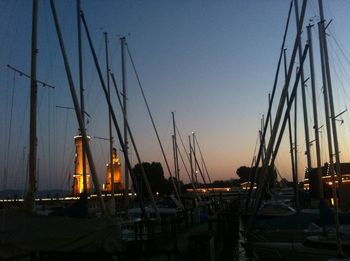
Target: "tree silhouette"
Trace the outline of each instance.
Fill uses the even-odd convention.
[[[252,168],[244,166],[240,166],[236,171],[236,174],[239,176],[241,184],[242,182],[246,182],[254,179],[255,181],[255,183],[259,184],[261,181],[262,176],[261,173],[261,167],[258,168],[258,178],[255,178],[256,168],[254,167]],[[268,169],[268,182],[270,187],[272,187],[274,184],[276,180],[277,174],[276,170],[274,168],[273,170],[271,166]]]
[[[241,182],[245,182],[249,181],[250,177],[249,177],[251,174],[253,178],[255,174],[255,171],[252,171],[256,169],[255,168],[251,169],[251,168],[246,166],[242,166],[240,167],[236,170],[236,173],[240,179]]]
[[[169,188],[169,182],[164,177],[164,172],[162,167],[160,163],[158,162],[153,162],[151,163],[147,162],[143,162],[142,165],[144,169],[151,188],[153,195],[157,192],[162,195],[163,194],[170,194],[171,192],[171,184]],[[137,178],[138,184],[139,184],[141,193],[143,197],[148,197],[148,195],[144,181],[142,178],[141,170],[141,166],[138,164],[136,164],[133,169],[134,172]]]

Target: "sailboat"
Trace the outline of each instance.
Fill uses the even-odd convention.
[[[249,225],[248,230],[253,233],[251,242],[254,254],[258,257],[264,259],[307,260],[311,259],[324,260],[338,256],[349,256],[349,246],[347,236],[341,233],[339,214],[337,187],[336,183],[340,185],[342,183],[341,176],[342,171],[339,156],[339,152],[335,122],[336,116],[334,113],[333,100],[331,92],[331,84],[328,60],[327,43],[325,36],[325,22],[323,12],[322,0],[319,0],[320,17],[321,21],[318,23],[323,81],[326,113],[326,124],[328,137],[329,156],[330,162],[327,169],[327,175],[330,180],[328,184],[323,184],[322,179],[322,167],[320,164],[319,149],[319,145],[316,146],[318,155],[317,161],[318,165],[317,169],[312,170],[309,160],[309,148],[307,148],[308,164],[307,170],[311,173],[315,180],[313,184],[314,195],[323,202],[324,198],[324,192],[323,185],[330,185],[332,192],[330,197],[334,205],[334,210],[331,215],[333,222],[332,232],[329,232],[331,228],[326,229],[320,220],[307,220],[307,223],[303,224],[306,219],[292,221],[290,218],[284,218],[272,220],[270,229],[266,226],[265,230],[260,230],[253,231],[257,223],[253,223],[256,219],[259,208],[262,204],[263,192],[266,186],[262,185],[258,191],[256,200],[254,206],[254,213]],[[297,35],[288,72],[286,74],[286,79],[290,79],[290,69],[294,61],[297,49],[299,48],[300,60],[300,67],[296,75],[297,79],[288,100],[288,84],[286,84],[282,92],[280,105],[284,103],[287,97],[287,106],[285,114],[278,138],[277,145],[273,148],[277,135],[277,129],[282,113],[280,109],[284,106],[279,106],[274,126],[269,143],[268,151],[268,159],[262,163],[266,169],[271,159],[272,163],[278,150],[288,116],[298,83],[299,77],[302,78],[303,63],[307,51],[309,50],[311,79],[314,89],[314,75],[312,50],[311,25],[308,26],[308,42],[302,54],[301,51],[300,32],[305,14],[306,1],[303,1],[301,15],[296,11],[296,16],[299,21]],[[314,98],[314,114],[318,114]],[[315,132],[318,132],[317,118],[316,117]],[[298,215],[303,214],[303,210],[298,210]],[[297,196],[295,202],[297,207],[299,202]],[[307,147],[310,147],[310,141],[306,141]],[[296,10],[298,0],[294,0]],[[319,138],[315,133],[317,143]],[[318,223],[317,227],[312,221]],[[341,190],[339,190],[339,195],[342,195]],[[328,234],[324,232],[328,230]]]
[[[35,213],[34,209],[35,203],[34,199],[37,188],[35,179],[36,167],[36,97],[37,93],[36,70],[36,33],[38,9],[38,0],[33,0],[32,48],[31,91],[30,145],[29,168],[29,180],[30,184],[23,207],[17,208],[1,209],[0,216],[1,220],[0,251],[0,259],[15,259],[27,256],[40,255],[50,255],[54,253],[60,255],[76,253],[88,253],[92,255],[103,253],[114,253],[122,249],[120,241],[120,228],[118,220],[105,215],[81,219],[67,216],[42,216]],[[89,147],[88,140],[83,123],[76,95],[74,89],[71,89],[73,101],[75,108],[82,135],[81,137],[85,146],[93,179],[95,183],[95,187],[99,188],[98,182],[95,176],[95,170]],[[96,191],[100,198],[101,214],[105,213],[104,203],[100,192]],[[51,0],[51,6],[57,28],[59,28],[54,4]]]

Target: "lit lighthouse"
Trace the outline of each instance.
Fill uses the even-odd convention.
[[[75,171],[73,176],[74,180],[73,187],[73,194],[74,196],[78,196],[82,193],[84,188],[83,184],[83,156],[82,147],[83,141],[82,136],[79,135],[74,137],[76,151],[75,154]],[[86,192],[88,193],[90,189],[90,170],[88,160],[85,154],[85,159],[86,181]],[[91,137],[87,136],[89,142],[90,138]]]
[[[117,150],[114,148],[113,149],[113,163],[114,183],[114,191],[123,190],[124,186],[123,187],[123,182],[121,176],[121,164],[119,158],[117,154]],[[110,164],[107,164],[107,169],[106,182],[104,185],[104,189],[107,193],[111,192],[112,184],[111,186],[112,181],[111,170]]]

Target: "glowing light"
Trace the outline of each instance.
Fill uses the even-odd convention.
[[[74,137],[75,147],[75,170],[73,176],[74,180],[73,187],[73,194],[74,196],[78,196],[81,192],[83,192],[84,185],[83,176],[83,163],[82,142],[82,137],[80,136],[76,136]],[[85,165],[86,175],[86,188],[88,192],[90,189],[90,178],[89,174],[90,172],[88,160],[86,159]],[[87,136],[88,140],[90,140],[90,136]]]

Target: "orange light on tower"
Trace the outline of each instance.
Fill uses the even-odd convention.
[[[119,158],[117,154],[117,151],[114,147],[113,150],[113,163],[114,183],[114,191],[123,190],[124,187],[123,184],[121,172],[121,164]],[[104,190],[108,193],[111,192],[112,185],[110,184],[112,183],[111,178],[111,169],[110,164],[107,164],[107,169],[106,182],[104,186]]]
[[[73,177],[74,178],[73,189],[73,195],[75,196],[79,196],[83,191],[84,186],[83,185],[83,163],[82,142],[82,136],[79,135],[74,137],[76,151],[75,152],[75,169]],[[86,164],[85,168],[86,172],[86,180],[87,192],[89,192],[90,188],[90,171],[88,161],[85,154]],[[90,137],[88,135],[88,141],[90,141]]]

